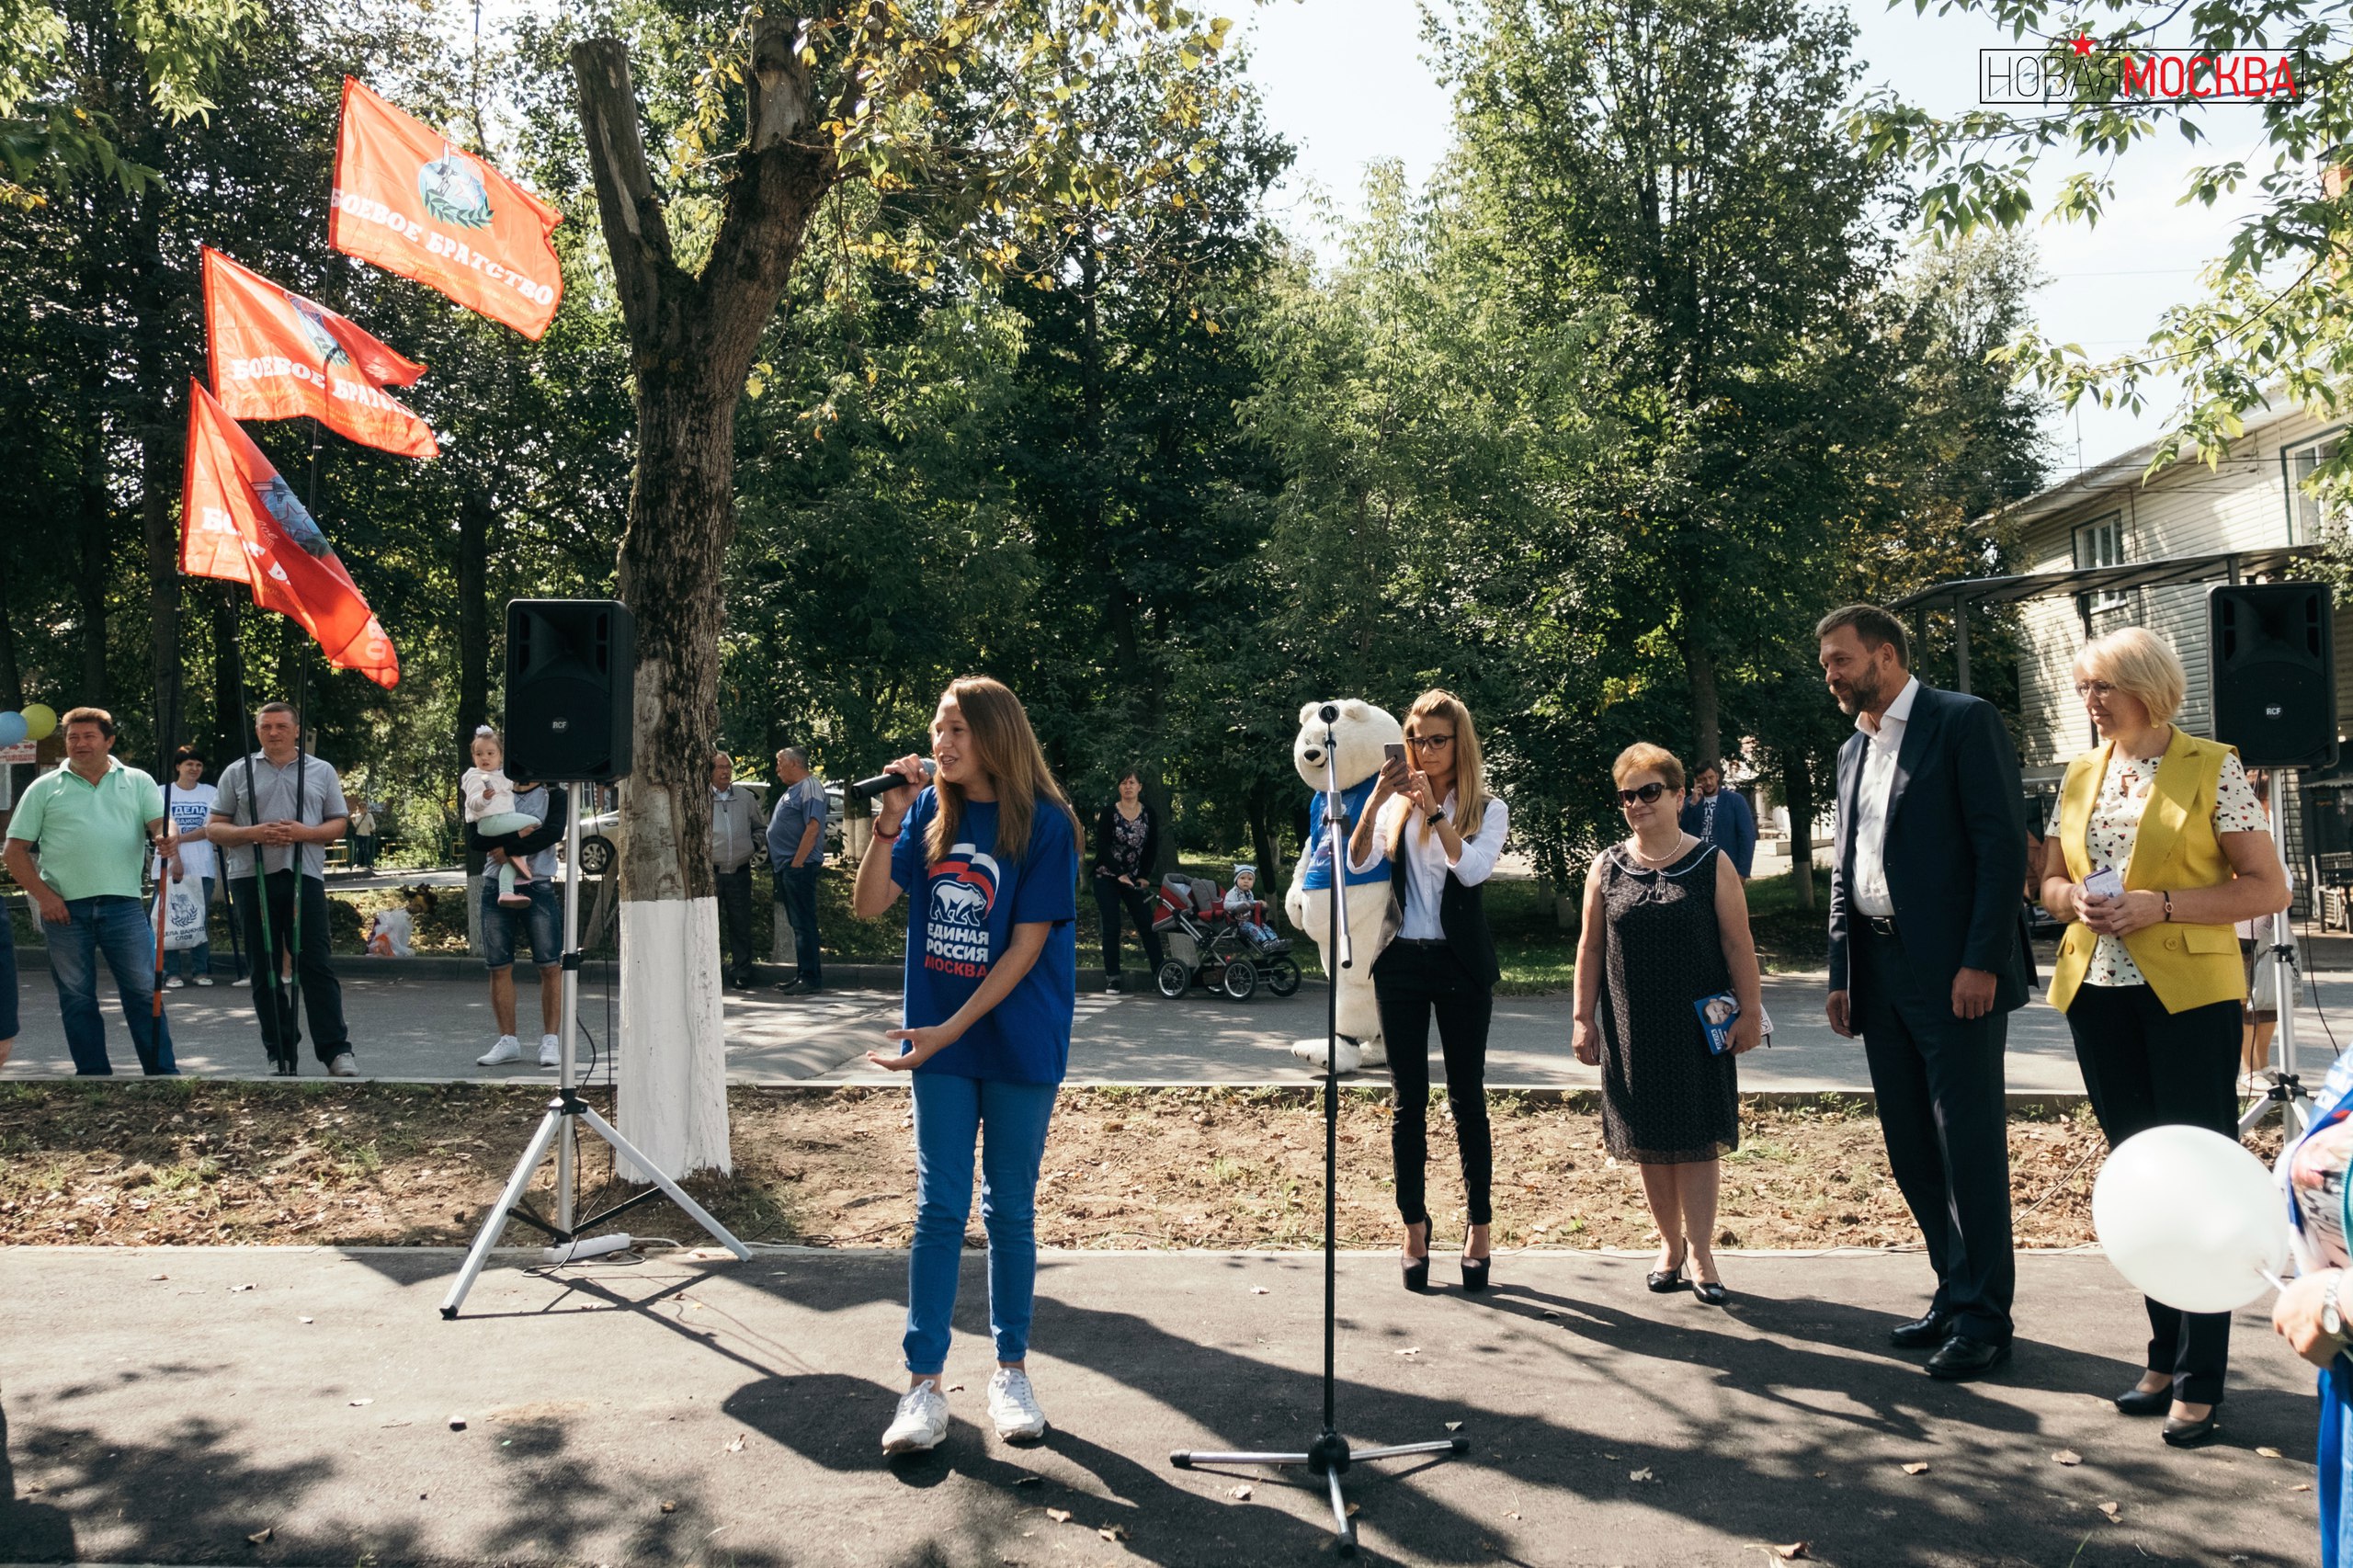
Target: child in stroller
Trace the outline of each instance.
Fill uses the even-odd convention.
[[[1264,906],[1238,886],[1243,902],[1238,905],[1211,881],[1172,873],[1162,881],[1155,930],[1162,937],[1165,958],[1155,978],[1160,994],[1172,998],[1183,995],[1197,981],[1236,1000],[1247,1000],[1262,979],[1278,996],[1290,996],[1297,991],[1302,977],[1294,961],[1288,957],[1291,944],[1265,926]]]
[[[1257,900],[1255,891],[1256,866],[1239,863],[1233,869],[1233,885],[1224,897],[1222,909],[1251,948],[1259,952],[1274,951],[1280,939],[1264,921],[1264,905]],[[1286,942],[1280,950],[1289,950]]]

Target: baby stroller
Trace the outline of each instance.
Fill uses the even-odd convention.
[[[1289,956],[1291,941],[1279,937],[1258,946],[1224,910],[1221,892],[1212,881],[1171,873],[1160,884],[1155,932],[1161,937],[1165,956],[1155,980],[1162,995],[1176,999],[1198,982],[1237,1001],[1252,997],[1261,979],[1277,996],[1290,997],[1301,985],[1301,971]],[[1264,924],[1264,903],[1252,905],[1252,918]]]

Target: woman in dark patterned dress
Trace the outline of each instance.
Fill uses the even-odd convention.
[[[1156,815],[1142,799],[1141,772],[1131,767],[1120,777],[1118,799],[1104,808],[1097,823],[1094,889],[1101,922],[1103,963],[1108,993],[1123,991],[1120,958],[1120,913],[1125,908],[1145,953],[1147,990],[1163,960],[1154,924],[1151,872],[1157,860],[1158,829]]]
[[[1639,743],[1620,755],[1613,767],[1618,799],[1632,836],[1598,856],[1587,881],[1576,966],[1574,1049],[1579,1062],[1602,1065],[1604,1144],[1614,1157],[1640,1165],[1647,1201],[1662,1237],[1661,1257],[1646,1281],[1654,1293],[1691,1288],[1709,1305],[1728,1301],[1711,1254],[1722,1156],[1739,1144],[1735,1055],[1754,1048],[1763,1037],[1760,978],[1740,876],[1722,851],[1681,831],[1677,819],[1684,782],[1682,766],[1664,748]],[[1738,1002],[1730,1051],[1713,1054],[1696,1003],[1728,990]]]

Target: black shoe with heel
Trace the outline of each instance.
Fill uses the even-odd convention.
[[[1464,1256],[1461,1260],[1461,1288],[1466,1292],[1478,1292],[1489,1288],[1491,1258],[1473,1259]]]
[[[1685,1278],[1682,1265],[1678,1264],[1673,1270],[1653,1270],[1646,1275],[1646,1287],[1653,1293],[1672,1293],[1688,1288],[1690,1282]]]
[[[1427,1250],[1428,1239],[1427,1221],[1415,1221],[1408,1229],[1422,1227],[1426,1252],[1418,1257],[1401,1255],[1400,1260],[1404,1286],[1409,1291],[1419,1293],[1426,1292],[1428,1289],[1429,1257]]]
[[[2153,1416],[2167,1414],[2173,1402],[2172,1391],[2169,1385],[2154,1392],[2145,1392],[2136,1387],[2114,1397],[2113,1403],[2120,1414],[2132,1416]]]

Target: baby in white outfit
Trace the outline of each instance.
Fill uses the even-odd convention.
[[[498,869],[500,905],[509,907],[529,907],[529,895],[517,888],[533,881],[524,858],[537,847],[527,840],[542,826],[541,819],[516,811],[514,785],[503,770],[503,747],[496,733],[486,725],[478,727],[470,747],[474,765],[464,771],[461,779],[462,807],[466,821],[472,825]]]

